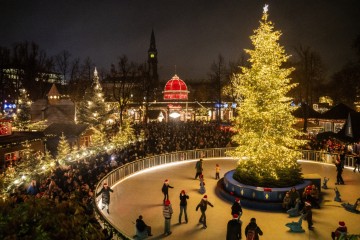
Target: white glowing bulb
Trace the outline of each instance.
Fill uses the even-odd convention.
[[[267,4],[266,3],[263,9],[263,13],[267,13],[268,11],[268,9],[269,5]]]

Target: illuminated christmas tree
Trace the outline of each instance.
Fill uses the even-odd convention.
[[[71,152],[71,149],[69,143],[66,138],[64,134],[62,132],[62,136],[61,134],[60,139],[57,148],[57,159],[62,160]]]
[[[115,144],[118,148],[122,148],[129,144],[131,142],[135,140],[135,134],[134,129],[131,127],[130,122],[130,118],[129,120],[127,116],[124,116],[123,123],[123,125],[119,127],[119,131],[111,138],[111,142]]]
[[[99,129],[98,130],[102,127],[98,127],[99,125],[103,125],[108,117],[108,113],[106,109],[106,105],[104,99],[101,85],[99,81],[98,73],[95,67],[94,74],[93,82],[91,87],[86,90],[83,100],[77,105],[77,112],[76,114],[77,122],[80,123],[88,124]]]
[[[255,186],[270,187],[276,187],[291,186],[302,182],[301,169],[297,161],[301,156],[296,149],[305,142],[296,138],[302,134],[291,126],[296,122],[291,112],[295,110],[291,105],[291,98],[286,96],[290,89],[295,88],[296,84],[290,84],[289,76],[293,69],[283,67],[289,56],[285,54],[285,50],[278,42],[281,35],[281,31],[275,31],[273,23],[268,20],[267,5],[266,5],[258,28],[250,38],[254,48],[245,50],[250,56],[249,60],[250,67],[242,67],[242,72],[235,76],[237,84],[236,89],[242,100],[238,104],[238,116],[236,120],[236,126],[238,133],[233,139],[240,145],[231,153],[235,157],[240,159],[233,178],[242,183]]]
[[[90,129],[92,130],[91,141],[92,146],[102,146],[105,142],[106,138],[103,127],[100,125],[99,124],[97,128],[93,127]]]

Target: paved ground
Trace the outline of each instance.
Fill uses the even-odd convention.
[[[200,212],[196,212],[195,208],[203,196],[198,192],[199,186],[199,180],[194,180],[195,172],[195,160],[186,162],[174,163],[150,169],[134,175],[118,184],[113,186],[114,192],[111,197],[110,214],[104,212],[104,216],[130,236],[135,235],[134,223],[139,215],[143,215],[145,222],[152,226],[154,236],[148,239],[200,239],[213,240],[226,239],[226,229],[227,223],[231,218],[230,211],[231,203],[218,196],[215,192],[216,183],[214,165],[219,162],[221,169],[221,176],[226,172],[235,168],[236,161],[229,159],[204,159],[204,174],[208,199],[215,207],[207,209],[207,229],[202,229],[198,223]],[[317,173],[330,178],[327,190],[322,190],[323,196],[323,201],[320,209],[313,209],[314,231],[307,231],[307,222],[303,222],[304,233],[291,233],[285,224],[297,220],[297,218],[288,218],[287,213],[276,213],[243,209],[242,219],[243,223],[242,232],[252,216],[256,218],[258,224],[264,233],[260,240],[276,240],[289,239],[300,240],[311,239],[322,240],[331,239],[330,234],[338,225],[338,221],[345,221],[349,232],[360,234],[359,224],[360,220],[360,214],[351,213],[342,208],[340,203],[333,201],[335,195],[334,191],[336,175],[335,167],[331,165],[308,162],[301,162],[304,174]],[[343,175],[346,185],[338,186],[343,202],[349,202],[353,204],[360,195],[360,173],[355,173],[349,169],[345,169]],[[166,179],[170,179],[170,185],[175,186],[169,192],[174,211],[171,224],[172,235],[167,236],[163,235],[164,229],[164,222],[162,214],[162,204],[163,196],[161,192],[162,183]],[[185,190],[189,194],[188,211],[189,223],[178,224],[179,206],[179,195],[181,190]]]

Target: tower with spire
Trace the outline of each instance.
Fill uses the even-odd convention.
[[[158,88],[159,80],[157,64],[158,62],[157,56],[158,52],[157,52],[155,39],[154,30],[152,29],[151,37],[150,42],[150,46],[148,52],[148,66],[150,79],[151,83],[154,88]]]

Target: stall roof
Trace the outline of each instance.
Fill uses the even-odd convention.
[[[355,110],[346,105],[342,103],[340,103],[321,115],[321,118],[324,119],[347,119],[349,113],[355,112]]]
[[[305,118],[305,114],[307,113],[307,118],[314,118],[316,119],[321,118],[321,114],[320,113],[316,111],[308,105],[306,104],[302,104],[301,106],[292,113],[294,117],[299,118]]]

